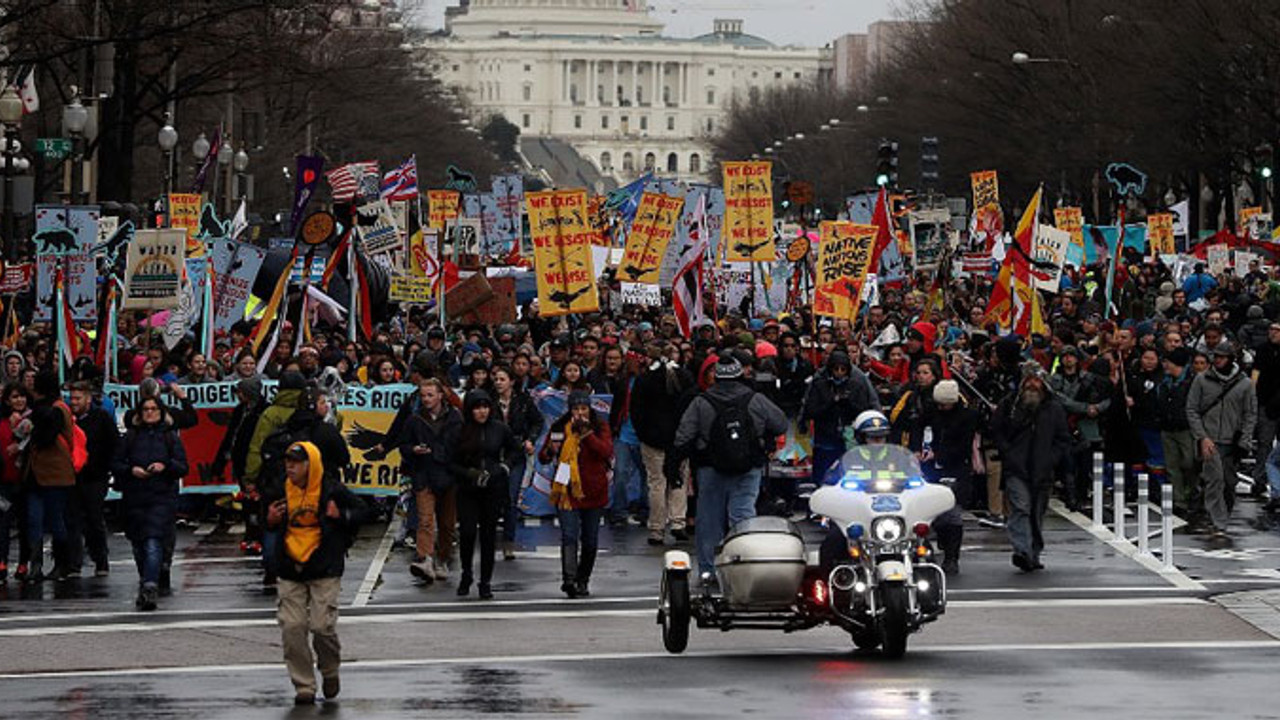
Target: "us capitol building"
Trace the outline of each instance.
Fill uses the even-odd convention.
[[[687,180],[705,180],[709,164],[708,138],[716,132],[733,100],[748,101],[767,88],[797,82],[830,81],[830,50],[777,46],[762,38],[744,33],[741,20],[716,20],[711,32],[688,40],[662,36],[663,25],[635,0],[466,0],[447,11],[445,30],[425,40],[436,72],[445,85],[461,89],[479,121],[499,113],[521,129],[521,151],[535,171],[543,171],[563,185],[624,183],[649,170]]]

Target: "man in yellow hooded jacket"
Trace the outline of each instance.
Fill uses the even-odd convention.
[[[281,627],[285,662],[296,691],[295,704],[311,705],[316,699],[316,669],[320,673],[325,701],[334,701],[339,692],[340,644],[336,629],[341,576],[344,570],[346,552],[357,530],[362,504],[342,483],[338,472],[326,472],[318,448],[310,442],[299,442],[289,447],[285,454],[285,497],[270,505],[267,520],[268,527],[282,531],[284,539],[277,548],[279,575],[278,602],[278,621]]]

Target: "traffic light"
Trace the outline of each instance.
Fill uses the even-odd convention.
[[[939,142],[937,137],[921,137],[921,188],[927,190],[934,190],[940,179]]]
[[[782,184],[782,192],[777,198],[777,202],[775,212],[785,215],[789,210],[791,205],[790,194],[791,181],[787,181]]]
[[[1267,180],[1271,179],[1274,173],[1274,151],[1273,146],[1269,143],[1263,143],[1255,148],[1253,165],[1256,172],[1263,180]]]
[[[898,179],[898,172],[899,162],[898,157],[899,147],[898,143],[888,140],[881,140],[877,155],[877,170],[876,183],[880,186],[896,186]]]

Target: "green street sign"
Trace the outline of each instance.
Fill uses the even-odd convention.
[[[73,148],[71,139],[65,138],[38,138],[35,143],[35,151],[47,159],[54,160],[60,160],[71,154]]]

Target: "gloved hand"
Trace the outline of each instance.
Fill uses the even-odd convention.
[[[663,469],[663,474],[669,488],[676,489],[683,487],[684,477],[681,471],[681,462],[670,453],[664,458]]]

